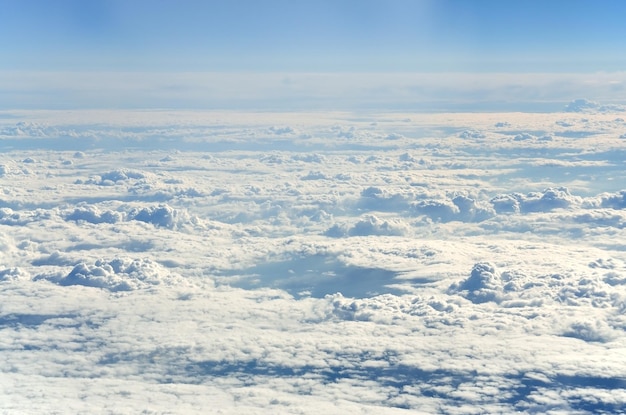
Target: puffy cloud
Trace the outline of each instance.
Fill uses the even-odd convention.
[[[190,223],[194,225],[198,223],[195,218],[191,218],[185,211],[176,210],[167,205],[160,205],[138,208],[134,208],[128,212],[128,219],[152,224],[158,227],[169,228],[169,229],[182,227]]]
[[[515,141],[531,141],[536,139],[537,138],[533,135],[528,133],[520,133],[522,134],[518,134],[512,139]]]
[[[31,174],[29,169],[23,166],[21,166],[17,163],[12,160],[4,164],[0,164],[0,177],[8,177],[22,175],[26,175]]]
[[[461,220],[475,222],[473,221],[480,222],[486,220],[492,217],[495,213],[492,207],[485,203],[478,202],[473,199],[463,195],[458,195],[452,199],[453,204],[458,207]]]
[[[530,193],[522,198],[520,205],[523,212],[549,211],[555,209],[562,208],[566,208],[580,203],[581,199],[578,197],[572,195],[566,187],[558,187],[556,188],[549,188],[540,193]]]
[[[333,237],[353,236],[401,236],[407,234],[409,230],[407,225],[403,221],[395,219],[384,220],[375,215],[367,214],[360,218],[357,222],[350,226],[344,226],[337,224],[326,230],[325,235]]]
[[[407,232],[407,228],[405,224],[397,220],[383,220],[374,215],[365,215],[348,230],[348,235],[353,236],[383,235],[387,235],[391,236],[396,235],[402,235]]]
[[[175,209],[166,204],[143,206],[140,207],[127,204],[123,204],[114,209],[107,209],[103,210],[96,205],[82,204],[64,215],[64,219],[68,221],[83,222],[94,224],[114,224],[123,221],[137,221],[168,229],[180,229],[190,226],[204,226],[201,220],[188,214],[184,209]]]
[[[626,110],[623,106],[619,105],[605,104],[604,105],[592,100],[584,99],[576,99],[567,104],[564,111],[571,112],[591,113],[596,112],[622,112]]]
[[[70,213],[65,216],[65,220],[76,221],[83,221],[94,224],[105,223],[113,224],[124,219],[124,215],[119,212],[110,210],[102,211],[95,205],[82,205],[84,206],[77,207]]]
[[[488,263],[477,263],[472,269],[470,276],[459,284],[453,284],[449,290],[460,293],[474,303],[481,303],[490,301],[499,302],[501,298],[503,287],[502,279],[496,271],[494,266]]]
[[[564,335],[570,337],[592,342],[607,342],[616,339],[618,336],[616,332],[604,321],[600,320],[588,320],[584,321],[578,321],[571,323],[568,329],[565,330]]]
[[[617,138],[625,125],[610,113],[524,114],[414,114],[370,113],[356,117],[340,113],[113,112],[18,112],[0,115],[0,128],[12,129],[23,119],[34,125],[4,140],[0,163],[9,169],[0,179],[0,336],[3,409],[12,412],[86,412],[95,407],[111,412],[206,412],[207,407],[226,413],[378,413],[423,412],[469,413],[619,412],[626,404],[623,379],[626,296],[624,180]],[[71,131],[86,140],[54,142],[53,134]],[[320,174],[320,180],[301,180],[311,172]],[[594,135],[563,136],[563,130]],[[50,137],[35,137],[40,125]],[[532,137],[517,142],[514,137],[525,133]]]
[[[412,206],[416,213],[425,215],[437,221],[447,222],[455,220],[459,217],[460,211],[459,207],[450,200],[424,200],[414,203]]]
[[[492,198],[490,201],[493,206],[495,211],[499,214],[516,213],[520,213],[521,209],[520,200],[522,197],[519,195],[512,195],[498,195]]]
[[[486,137],[485,134],[480,131],[474,130],[465,130],[459,134],[459,137],[465,139],[481,139]]]
[[[13,267],[15,268],[9,268],[0,270],[0,282],[8,282],[29,279],[30,275],[26,272],[19,268]]]
[[[143,173],[139,171],[135,171],[127,169],[118,169],[110,171],[101,174],[86,181],[87,184],[94,184],[102,186],[107,186],[114,185],[120,182],[125,182],[131,180],[140,180],[146,177]]]
[[[557,209],[562,209],[577,206],[583,203],[583,198],[571,194],[568,188],[563,187],[546,188],[543,192],[533,192],[526,194],[515,193],[511,194],[498,195],[492,198],[491,202],[497,213],[517,213],[548,212]]]
[[[479,201],[464,195],[457,195],[450,200],[446,199],[442,200],[422,200],[412,204],[412,208],[415,213],[419,215],[425,215],[436,221],[445,222],[455,221],[474,222],[480,222],[488,219],[494,216],[496,212],[488,203]]]
[[[309,173],[301,177],[301,180],[325,180],[330,178],[327,175],[320,171],[310,171]]]
[[[604,208],[621,209],[626,209],[626,190],[619,191],[621,192],[610,194],[606,194],[600,195],[600,206]]]
[[[295,129],[289,126],[280,127],[276,126],[273,126],[269,128],[269,132],[270,132],[277,135],[294,134],[297,132]]]
[[[397,193],[393,194],[383,187],[377,186],[371,186],[362,190],[358,201],[357,206],[362,209],[378,211],[392,211],[396,212],[406,210],[409,206],[409,201],[413,198],[413,194],[403,194]]]
[[[69,286],[78,285],[101,288],[114,292],[121,291],[129,291],[148,288],[154,286],[180,284],[181,278],[167,271],[157,263],[150,260],[144,259],[117,258],[110,260],[99,259],[94,264],[78,263],[67,275],[60,277],[54,275],[50,276],[42,275],[34,279],[46,279],[54,282],[62,286]]]

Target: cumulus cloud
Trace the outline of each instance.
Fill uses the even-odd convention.
[[[579,196],[572,195],[568,188],[564,187],[556,187],[554,188],[548,188],[541,192],[533,192],[526,194],[522,194],[516,193],[512,194],[498,195],[491,199],[491,202],[498,213],[517,213],[546,212],[558,209],[562,209],[581,205],[584,199]]]
[[[549,188],[540,193],[531,193],[522,198],[520,206],[523,212],[548,211],[560,208],[566,208],[580,203],[580,198],[572,195],[567,188],[563,187],[557,188]]]
[[[590,100],[586,99],[576,99],[567,104],[564,111],[571,112],[589,113],[596,112],[622,112],[626,110],[624,106],[620,105],[606,104],[601,104],[595,101]]]
[[[626,191],[623,190],[616,193],[610,194],[603,194],[599,196],[600,200],[600,206],[604,208],[621,209],[626,209]]]
[[[472,269],[470,276],[460,284],[451,286],[452,291],[460,292],[471,301],[477,303],[481,303],[490,301],[499,302],[500,300],[503,285],[500,278],[493,265],[486,263],[477,263]]]
[[[0,177],[10,177],[10,176],[30,174],[30,170],[25,167],[19,165],[12,161],[5,164],[0,164]]]
[[[148,288],[153,286],[181,284],[181,278],[167,271],[157,263],[150,260],[143,259],[115,258],[111,260],[99,259],[94,264],[78,263],[67,275],[60,277],[55,275],[49,276],[39,276],[34,279],[45,279],[56,283],[62,286],[68,286],[79,285],[100,288],[114,292],[121,291],[129,291]]]
[[[83,221],[94,224],[107,223],[112,224],[120,221],[124,219],[124,215],[121,213],[116,211],[110,210],[101,211],[101,209],[94,205],[84,205],[79,207],[74,208],[73,211],[65,216],[65,220],[76,221]]]
[[[334,237],[353,236],[400,236],[408,233],[408,226],[403,221],[395,219],[388,220],[382,219],[375,215],[369,214],[364,216],[353,224],[349,225],[343,225],[335,224],[324,233],[328,236]]]
[[[131,204],[122,204],[114,209],[107,208],[103,209],[96,205],[83,203],[64,215],[64,219],[68,221],[80,222],[84,222],[92,224],[113,224],[124,221],[136,221],[150,224],[156,227],[171,229],[180,229],[190,226],[205,226],[200,219],[191,215],[184,209],[175,209],[166,204],[143,206],[139,207]]]
[[[464,195],[457,195],[451,199],[435,200],[429,199],[416,202],[412,204],[412,208],[415,213],[419,215],[425,215],[436,221],[445,222],[453,221],[476,222],[481,222],[495,216],[494,208],[484,201],[479,201]]]
[[[413,206],[414,210],[419,214],[423,214],[435,220],[446,222],[454,220],[457,218],[460,213],[459,207],[449,200],[426,200],[417,202]]]
[[[401,221],[393,220],[383,220],[374,215],[366,215],[353,225],[348,231],[348,235],[353,236],[384,235],[402,235],[406,233],[406,226]]]
[[[476,130],[465,130],[459,134],[459,137],[465,139],[478,139],[487,137],[481,132]]]
[[[137,180],[144,179],[145,175],[139,171],[135,171],[127,169],[118,169],[109,171],[89,179],[84,183],[90,184],[94,184],[102,186],[109,186],[117,184],[119,182],[125,182],[131,180]]]
[[[564,332],[564,336],[576,338],[586,341],[593,342],[608,342],[618,337],[616,332],[605,322],[601,320],[586,320],[581,321],[572,322]]]
[[[5,172],[0,178],[0,336],[3,409],[10,412],[88,412],[95,407],[107,412],[206,412],[207,407],[226,413],[376,413],[421,412],[470,413],[618,412],[625,406],[623,341],[626,328],[625,181],[619,137],[625,124],[609,112],[473,114],[331,113],[127,112],[13,112],[0,114]],[[72,130],[81,138],[75,142],[58,137]]]
[[[16,267],[8,268],[0,270],[0,282],[9,282],[13,281],[24,280],[30,278],[30,275],[26,272]]]
[[[198,221],[191,217],[184,211],[179,211],[174,209],[167,205],[160,205],[138,208],[133,208],[128,214],[128,219],[152,224],[158,227],[171,228],[181,227],[190,223],[195,225]]]
[[[301,177],[301,180],[324,180],[329,178],[327,175],[320,171],[310,171],[309,173]]]
[[[414,196],[410,194],[392,193],[383,187],[371,186],[362,190],[358,202],[357,206],[362,209],[381,211],[401,211],[406,210],[409,206],[409,202]]]

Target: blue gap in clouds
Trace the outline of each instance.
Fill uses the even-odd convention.
[[[400,272],[380,268],[366,267],[345,264],[337,259],[324,255],[310,255],[312,256],[296,257],[281,261],[263,263],[241,270],[227,270],[217,277],[220,283],[246,289],[271,288],[282,289],[297,298],[309,296],[316,298],[321,298],[330,294],[340,293],[346,297],[359,298],[364,298],[386,293],[400,295],[405,292],[389,286]]]

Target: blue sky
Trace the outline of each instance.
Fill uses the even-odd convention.
[[[256,1],[84,0],[2,0],[0,35],[2,39],[2,69],[61,70],[73,69],[112,70],[273,71],[277,70],[300,71],[565,71],[619,70],[624,66],[626,51],[626,1],[506,1],[436,0],[280,1],[276,0]]]
[[[572,73],[618,72],[626,68],[626,2],[564,0],[537,1],[405,0],[324,0],[308,1],[286,0],[247,1],[157,0],[0,0],[0,54],[0,72],[83,72],[87,73],[136,72],[176,73],[193,72],[296,73],[502,73]]]

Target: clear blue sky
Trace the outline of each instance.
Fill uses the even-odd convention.
[[[0,70],[46,70],[269,71],[530,71],[614,71],[623,69],[626,62],[626,1],[578,0],[434,0],[430,1],[410,0],[221,0],[0,0]]]

